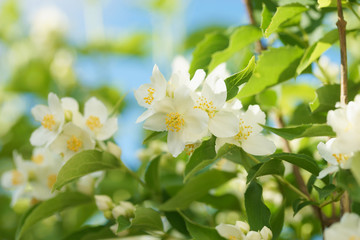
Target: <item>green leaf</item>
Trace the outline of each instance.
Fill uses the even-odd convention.
[[[231,147],[229,149],[223,157],[233,162],[241,165],[248,171],[255,165],[256,165],[252,159],[249,156],[243,149],[239,147],[234,145],[231,145],[225,144]]]
[[[276,84],[290,79],[295,76],[295,72],[301,57],[304,51],[298,47],[286,46],[285,47],[275,48],[271,48],[267,51],[263,51],[258,60],[257,65],[252,76],[243,88],[242,88],[237,96],[239,98],[243,98],[251,96],[256,94],[267,88]]]
[[[357,181],[358,184],[360,184],[360,171],[359,173],[360,165],[360,154],[358,151],[357,154],[356,152],[352,158],[351,167],[350,169],[353,175]]]
[[[272,240],[276,240],[279,236],[282,230],[284,223],[285,208],[285,204],[282,204],[278,210],[274,213],[271,216],[270,220],[270,224],[273,236]]]
[[[272,19],[273,14],[272,13],[267,7],[266,4],[263,3],[263,9],[261,15],[261,24],[260,28],[265,32],[268,27],[269,26]]]
[[[213,33],[205,36],[204,40],[199,43],[193,53],[193,59],[191,63],[189,72],[192,78],[197,69],[202,69],[206,72],[208,72],[208,65],[210,64],[212,57],[213,53],[220,51],[224,49],[228,46],[229,41],[228,37],[221,33]]]
[[[135,211],[135,216],[131,223],[133,225],[130,227],[134,227],[139,229],[143,231],[151,230],[158,231],[163,231],[163,224],[162,222],[160,213],[150,208],[138,207],[137,207]]]
[[[328,185],[322,188],[320,188],[316,186],[314,186],[314,187],[318,193],[319,195],[320,200],[323,199],[327,198],[332,193],[336,190],[336,186],[332,184]]]
[[[247,184],[248,183],[252,181],[258,177],[266,175],[283,175],[285,170],[285,168],[281,160],[276,159],[272,159],[264,163],[260,163],[251,168],[248,172],[247,180]]]
[[[295,216],[300,210],[306,206],[311,205],[317,204],[316,203],[302,199],[297,199],[297,200],[293,202],[293,209],[294,213],[293,216]]]
[[[117,220],[118,226],[117,233],[118,231],[118,233],[127,229],[131,227],[131,223],[129,219],[123,216],[119,216]]]
[[[274,154],[270,156],[271,158],[283,160],[293,164],[297,166],[306,170],[316,176],[318,176],[318,175],[320,171],[319,167],[314,159],[304,154],[284,153],[277,153],[279,154]]]
[[[160,132],[153,132],[144,139],[143,144],[147,144],[149,142],[157,139],[161,139],[167,136],[167,131],[164,131]]]
[[[276,91],[272,90],[273,89],[269,89],[264,91],[259,94],[256,95],[256,100],[259,104],[264,110],[269,109],[276,106],[277,102],[277,95]]]
[[[110,226],[105,225],[105,226],[85,227],[80,230],[65,237],[63,240],[75,240],[73,239],[80,240],[89,240],[100,239],[113,238],[115,237],[114,233],[110,230]]]
[[[289,140],[306,137],[327,136],[332,137],[336,136],[331,127],[327,125],[323,124],[305,124],[303,125],[290,127],[282,128],[273,128],[268,126],[262,125],[261,126],[265,129],[272,132],[277,135]]]
[[[159,156],[152,160],[151,160],[147,167],[145,174],[145,182],[150,189],[154,190],[154,192],[158,192],[158,194],[161,190],[160,186],[159,167],[160,160],[161,156]]]
[[[297,3],[292,3],[294,4],[290,4],[278,7],[276,12],[274,16],[273,16],[269,25],[265,31],[265,37],[268,38],[272,33],[276,31],[281,24],[299,14],[308,10],[308,8],[302,5]]]
[[[265,225],[269,227],[270,214],[271,215],[270,211],[266,205],[264,203],[262,199],[262,186],[253,180],[248,186],[248,187],[245,193],[245,205],[246,211],[248,218],[248,222],[250,226],[250,229],[254,231],[258,231],[262,229]]]
[[[216,196],[209,194],[206,195],[206,196],[198,200],[200,202],[204,203],[213,207],[219,210],[225,210],[240,211],[241,209],[240,203],[238,198],[232,194],[225,194],[220,196]]]
[[[189,233],[187,229],[185,221],[179,213],[175,211],[169,212],[171,211],[166,211],[168,212],[164,212],[165,215],[167,219],[173,228],[174,228],[181,233],[182,233],[187,236],[189,235]]]
[[[19,240],[24,233],[28,230],[35,224],[44,219],[51,216],[57,212],[61,211],[69,207],[73,207],[79,205],[88,203],[94,200],[90,197],[81,193],[73,192],[66,192],[64,193],[60,193],[55,197],[38,204],[29,211],[24,217],[19,225],[17,230],[16,239]]]
[[[338,31],[339,30],[335,29],[326,34],[319,40],[314,44],[307,49],[306,50],[296,71],[299,76],[310,64],[316,60],[327,50],[338,40]]]
[[[239,72],[225,79],[226,89],[227,87],[227,99],[225,100],[230,100],[236,96],[239,90],[239,86],[244,83],[248,81],[251,77],[253,73],[255,66],[255,57],[253,56],[250,60],[246,68]]]
[[[86,150],[75,155],[67,161],[58,174],[56,182],[53,187],[53,191],[58,190],[63,186],[72,181],[90,173],[102,170],[114,169],[120,167],[120,162],[116,157],[111,154],[107,152],[103,152],[96,150]]]
[[[260,29],[259,28],[252,25],[244,25],[246,26],[241,26],[239,27],[231,34],[228,47],[221,51],[218,51],[213,54],[211,58],[211,61],[208,67],[210,73],[213,69],[214,69],[220,64],[227,61],[229,59],[237,52],[238,52],[245,47],[254,42],[258,40],[262,37],[262,33]]]
[[[178,209],[186,209],[192,202],[197,200],[205,196],[209,191],[209,190],[220,186],[232,178],[235,177],[235,173],[224,172],[213,169],[196,176],[190,180],[170,199],[159,207],[162,211],[172,211]]]
[[[340,169],[338,173],[337,174],[337,183],[340,187],[349,192],[349,194],[354,201],[360,201],[360,186],[353,175],[350,170],[346,170]]]
[[[337,7],[337,0],[318,0],[319,8],[335,7]],[[341,1],[344,2],[346,1]]]
[[[211,228],[197,224],[190,223],[189,221],[186,221],[186,226],[191,236],[195,239],[204,239],[218,240],[222,240],[225,238],[222,238],[214,228]]]

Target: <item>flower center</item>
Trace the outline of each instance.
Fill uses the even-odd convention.
[[[33,156],[32,156],[31,160],[35,163],[37,164],[41,164],[44,160],[44,156],[40,154],[37,155]]]
[[[189,157],[193,152],[194,152],[196,147],[195,144],[187,144],[186,146],[185,144],[185,148],[184,150]]]
[[[149,104],[150,106],[152,102],[153,102],[154,98],[155,89],[150,87],[147,91],[148,92],[148,96],[146,97],[144,97],[145,103]]]
[[[73,135],[72,137],[67,140],[67,148],[70,150],[74,152],[76,152],[82,147],[83,143],[80,139]]]
[[[248,125],[245,125],[244,121],[241,119],[240,118],[239,129],[240,129],[238,134],[233,137],[238,141],[247,140],[247,138],[251,135],[252,131],[252,127]]]
[[[54,126],[55,126],[56,123],[54,119],[54,115],[52,114],[46,114],[43,119],[41,123],[43,127],[51,131],[52,131]]]
[[[13,185],[17,185],[21,184],[23,180],[23,176],[21,172],[17,170],[13,170],[12,173],[12,178],[11,180]]]
[[[197,105],[193,107],[196,109],[200,109],[208,113],[209,118],[213,118],[215,116],[216,108],[213,103],[212,101],[208,101],[204,96],[200,96],[202,97],[199,97],[197,101],[196,100]]]
[[[47,185],[49,189],[52,189],[54,184],[55,184],[57,177],[57,175],[55,174],[51,174],[50,176],[49,174],[47,181]]]
[[[86,124],[93,132],[96,128],[100,128],[104,125],[102,125],[99,118],[95,116],[91,116],[93,115],[89,116],[86,122]]]
[[[336,158],[336,159],[339,164],[344,163],[349,159],[349,156],[344,154],[332,154],[332,156]]]
[[[170,113],[166,115],[165,124],[166,122],[167,129],[168,131],[177,132],[180,130],[181,130],[182,126],[184,126],[184,120],[182,116],[178,113],[177,112],[175,113]]]
[[[237,240],[237,238],[235,236],[231,235],[231,237],[230,235],[228,239],[231,240]]]

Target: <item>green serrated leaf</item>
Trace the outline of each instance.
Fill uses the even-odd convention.
[[[115,169],[120,167],[120,162],[116,157],[109,153],[96,150],[87,150],[77,154],[70,158],[60,170],[57,176],[57,179],[53,187],[53,191],[58,190],[63,186],[72,181],[90,173],[102,170],[106,170]]]
[[[64,193],[60,193],[55,197],[38,204],[33,207],[24,217],[18,227],[16,237],[17,240],[21,239],[22,235],[28,230],[35,224],[44,219],[52,215],[69,207],[72,207],[92,202],[93,198],[83,194],[75,192],[66,192]]]
[[[269,25],[265,31],[265,37],[267,38],[278,29],[279,26],[283,23],[299,14],[308,10],[308,8],[298,3],[292,3],[294,4],[290,4],[278,7],[276,11],[274,16],[273,16]]]
[[[339,30],[335,29],[326,34],[319,40],[314,44],[307,49],[306,50],[296,71],[299,76],[310,64],[316,60],[328,49],[337,41],[338,41],[338,31]]]
[[[265,226],[269,227],[270,226],[269,222],[271,213],[267,206],[264,203],[262,199],[262,186],[255,181],[252,181],[248,186],[246,191],[245,194],[245,205],[246,211],[248,218],[248,222],[250,226],[250,229],[254,231],[259,231]]]
[[[327,136],[332,137],[336,136],[331,127],[325,124],[304,124],[304,125],[282,128],[273,128],[268,126],[262,125],[261,126],[265,129],[272,132],[277,135],[289,140],[306,137]]]
[[[268,87],[272,86],[276,84],[290,79],[294,77],[296,69],[301,58],[303,53],[303,50],[297,47],[289,46],[277,48],[271,48],[267,51],[263,51],[260,56],[252,76],[243,88],[242,88],[237,96],[239,98],[243,98],[251,96],[261,92]]]
[[[227,87],[227,99],[225,100],[230,100],[236,96],[239,90],[239,86],[244,83],[248,81],[251,77],[253,73],[255,66],[255,57],[253,56],[250,60],[246,68],[239,72],[225,79],[226,89]]]
[[[268,156],[273,159],[278,159],[286,161],[306,170],[316,176],[318,176],[318,175],[320,171],[319,167],[314,159],[304,154],[284,153],[277,153],[279,154],[275,154]]]
[[[248,172],[247,180],[247,184],[248,183],[252,181],[258,177],[268,175],[283,175],[285,170],[285,168],[281,160],[276,159],[272,159],[264,163],[260,163],[251,168]]]
[[[190,180],[170,199],[158,208],[164,211],[173,211],[179,209],[186,209],[192,202],[197,200],[203,197],[207,194],[209,190],[220,186],[232,178],[235,177],[235,173],[224,172],[213,169],[196,176]]]
[[[220,64],[227,61],[229,59],[237,52],[244,48],[250,44],[260,39],[262,36],[261,30],[259,28],[252,25],[244,25],[246,26],[241,26],[236,29],[231,35],[229,41],[229,46],[223,50],[215,52],[211,57],[211,61],[208,67],[210,73],[213,69],[214,69]]]
[[[220,51],[224,49],[228,46],[229,41],[228,37],[221,33],[210,33],[212,34],[207,34],[204,39],[204,40],[199,43],[193,53],[193,59],[191,63],[189,72],[192,78],[196,70],[201,69],[202,69],[206,72],[208,72],[208,66],[212,60],[212,56],[215,52]]]

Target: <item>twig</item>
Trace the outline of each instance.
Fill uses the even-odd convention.
[[[255,20],[254,14],[253,13],[253,9],[251,4],[251,0],[244,0],[244,3],[246,7],[247,12],[249,16],[250,22],[251,24],[256,26],[257,24]],[[257,53],[259,53],[264,50],[266,50],[266,47],[262,44],[261,40],[258,40],[256,43],[256,47],[255,49]]]
[[[341,83],[340,81],[341,87],[340,100],[342,104],[347,104],[348,100],[348,95],[347,84],[348,80],[347,75],[347,60],[346,37],[346,26],[347,22],[344,19],[343,13],[342,4],[341,0],[337,0],[337,4],[338,20],[336,24],[338,28],[339,34],[340,45],[341,63]],[[349,197],[348,192],[345,192],[340,202],[341,202],[341,206],[342,214],[348,212],[350,212],[350,201]]]

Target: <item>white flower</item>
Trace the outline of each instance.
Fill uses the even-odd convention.
[[[336,145],[336,138],[333,138],[329,140],[325,144],[322,142],[319,143],[317,147],[320,154],[329,164],[330,166],[320,172],[318,178],[323,178],[327,175],[338,171],[340,167],[344,169],[350,169],[352,160],[353,153],[346,153],[340,152],[340,151]]]
[[[168,135],[167,140],[169,152],[174,156],[178,155],[183,151],[186,144],[196,142],[196,140],[200,139],[207,133],[208,116],[204,111],[194,108],[194,103],[190,96],[190,89],[183,87],[174,92],[174,98],[170,98],[168,97],[156,103],[153,107],[155,113],[145,120],[144,128],[154,131],[168,131]]]
[[[54,141],[50,146],[53,151],[64,156],[64,159],[67,160],[75,154],[84,150],[90,149],[94,149],[95,143],[90,137],[87,131],[80,128],[72,123],[67,123],[64,127],[63,131]]]
[[[95,202],[99,210],[104,211],[111,210],[113,208],[113,204],[112,200],[109,196],[105,195],[95,195]]]
[[[49,145],[58,135],[61,131],[64,123],[64,114],[62,106],[58,97],[53,93],[49,93],[48,98],[48,102],[49,106],[41,105],[37,105],[31,110],[33,117],[34,115],[35,120],[41,122],[41,126],[32,133],[30,140],[31,144],[35,146]]]
[[[223,223],[217,226],[216,225],[216,229],[220,236],[221,236],[229,240],[241,240],[245,239],[245,235],[243,231],[238,226],[229,224],[223,224]]]
[[[112,214],[115,219],[116,219],[120,216],[123,216],[129,218],[134,216],[135,208],[135,206],[130,202],[126,201],[122,201],[118,204],[120,205],[115,206],[112,210]]]
[[[134,93],[136,99],[139,105],[143,107],[148,108],[148,110],[143,113],[137,120],[136,122],[142,122],[148,117],[153,114],[152,110],[151,108],[154,102],[163,99],[166,95],[166,88],[167,84],[166,80],[160,71],[157,65],[154,65],[154,66],[151,78],[150,77],[151,83],[149,84],[144,84],[139,87]]]
[[[117,118],[113,117],[109,118],[108,115],[108,111],[105,105],[95,97],[91,97],[85,104],[84,111],[84,116],[76,115],[76,119],[74,119],[74,123],[79,126],[82,127],[82,126],[89,132],[91,136],[100,141],[107,140],[115,134],[118,129],[118,125]]]
[[[200,96],[195,97],[196,104],[195,108],[201,109],[207,113],[209,117],[209,131],[217,137],[222,137],[222,138],[235,136],[239,131],[239,126],[237,117],[234,113],[223,108],[225,104],[227,95],[226,86],[223,78],[219,78],[218,74],[210,74],[206,79],[203,87]],[[215,68],[215,73],[217,73]]]
[[[276,149],[276,147],[274,143],[261,134],[262,128],[259,124],[265,124],[265,113],[261,111],[260,107],[257,105],[250,105],[245,113],[241,111],[238,116],[238,120],[240,131],[234,137],[224,138],[217,138],[215,147],[217,152],[225,143],[233,144],[243,148],[245,152],[255,155],[266,155],[274,153]]]
[[[353,213],[345,213],[339,222],[332,224],[329,228],[325,229],[324,234],[324,238],[327,240],[340,240],[338,239],[347,240],[356,240],[360,239],[360,218],[357,214]]]
[[[61,98],[61,104],[65,115],[65,119],[68,121],[72,121],[73,116],[77,114],[81,114],[79,112],[79,105],[77,101],[73,98],[69,97],[63,97],[65,98]]]

